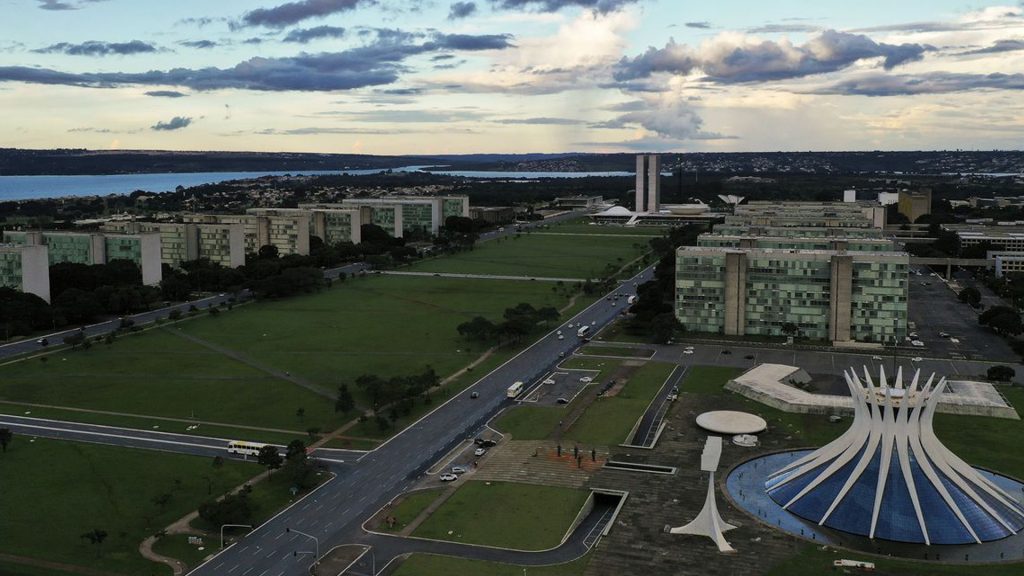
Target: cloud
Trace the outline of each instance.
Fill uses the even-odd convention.
[[[255,57],[228,68],[209,67],[196,69],[178,68],[165,71],[153,70],[145,72],[94,72],[72,73],[43,68],[16,66],[0,67],[0,81],[13,81],[40,84],[53,84],[99,88],[108,88],[125,85],[177,86],[199,91],[223,89],[239,89],[259,91],[324,91],[345,90],[394,83],[408,68],[402,63],[409,57],[432,52],[454,50],[471,51],[504,49],[512,46],[510,35],[489,35],[435,34],[430,40],[420,43],[395,42],[386,40],[338,52],[302,53],[295,56],[276,58]]]
[[[448,19],[453,20],[465,18],[474,14],[477,10],[477,6],[475,2],[467,2],[459,1],[451,4]]]
[[[565,118],[543,117],[532,117],[534,118],[510,119],[505,119],[495,120],[495,123],[510,125],[579,125],[584,123],[580,120]]]
[[[156,90],[145,92],[145,95],[153,97],[178,98],[187,97],[187,94],[178,91],[168,90]]]
[[[1024,50],[1024,40],[1020,39],[1002,39],[996,41],[990,46],[960,53],[960,55],[967,55],[990,54],[1007,52]]]
[[[201,28],[216,22],[224,21],[224,18],[200,17],[187,17],[179,20],[174,24],[179,25],[194,25]]]
[[[791,23],[787,24],[768,24],[748,29],[747,32],[757,34],[757,33],[766,34],[797,33],[811,33],[820,31],[821,27],[807,24]]]
[[[684,23],[685,27],[697,29],[711,29],[711,24],[706,21],[700,21],[698,22],[688,22]]]
[[[335,14],[354,10],[360,6],[374,4],[375,0],[300,0],[283,4],[270,8],[262,8],[250,11],[243,15],[240,23],[236,26],[261,26],[273,28],[282,28],[312,18],[323,17]]]
[[[297,43],[305,44],[313,40],[323,38],[340,38],[344,36],[346,28],[323,25],[310,28],[299,28],[291,30],[283,39],[284,42]]]
[[[76,2],[57,0],[37,0],[40,9],[54,11],[78,10],[85,6],[83,4],[101,2],[106,0],[81,0]]]
[[[311,135],[383,135],[406,134],[435,133],[433,129],[429,128],[418,129],[408,128],[397,129],[393,128],[385,128],[381,129],[373,128],[329,127],[316,126],[287,129],[278,129],[270,128],[257,131],[252,133],[260,135],[272,135],[276,136],[283,135],[289,136],[300,135],[306,136]],[[446,128],[446,131],[454,133],[468,133],[473,134],[479,132],[466,128]]]
[[[590,9],[600,13],[616,12],[626,6],[639,2],[639,0],[491,0],[492,5],[500,9],[513,10],[535,10],[541,12],[555,12],[568,7],[576,7]]]
[[[177,44],[191,48],[200,49],[209,49],[218,46],[218,42],[203,39],[203,40],[186,41],[182,41]]]
[[[122,43],[111,43],[99,41],[88,41],[78,44],[63,42],[33,50],[36,53],[61,53],[69,55],[84,56],[129,55],[143,53],[152,53],[158,51],[154,45],[137,40]]]
[[[794,78],[842,70],[862,60],[880,58],[886,70],[904,63],[921,59],[932,47],[919,44],[904,44],[896,45],[876,42],[867,36],[831,30],[827,30],[798,46],[791,44],[788,40],[774,41],[760,40],[736,33],[722,34],[700,46],[698,50],[671,41],[663,48],[650,48],[644,53],[632,59],[623,57],[613,75],[617,81],[628,81],[646,78],[657,73],[684,75],[699,71],[715,82],[722,84],[756,82]]]
[[[826,86],[808,90],[808,93],[835,95],[890,96],[938,94],[984,90],[1024,90],[1024,73],[1004,74],[1000,73],[986,74],[953,73],[947,72],[932,72],[915,75],[868,74],[846,79]]]
[[[150,128],[155,131],[172,131],[182,129],[190,125],[193,121],[191,117],[176,116],[167,122],[159,121]]]

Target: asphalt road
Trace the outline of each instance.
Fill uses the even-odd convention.
[[[575,328],[556,327],[526,349],[370,453],[332,450],[317,451],[316,456],[326,459],[336,477],[191,573],[196,575],[277,576],[305,574],[311,558],[293,552],[314,549],[313,542],[285,528],[302,531],[317,538],[321,555],[337,544],[364,542],[378,547],[375,554],[381,564],[406,551],[460,548],[464,555],[536,565],[573,558],[581,552],[571,541],[558,552],[537,555],[453,544],[427,543],[418,540],[377,537],[363,532],[361,525],[371,514],[414,484],[435,461],[480,428],[507,404],[506,389],[513,381],[532,381],[550,371],[583,342],[576,335],[576,325],[589,324],[595,332],[614,320],[624,310],[624,298],[635,293],[634,285],[653,278],[653,266],[618,286],[610,294],[623,294],[622,305],[615,305],[602,298],[569,320]],[[226,455],[226,440],[178,434],[0,415],[0,422],[21,434],[101,443],[121,446],[164,450],[204,456]],[[558,340],[558,329],[564,333],[564,339]],[[472,399],[471,392],[477,392],[480,398]]]

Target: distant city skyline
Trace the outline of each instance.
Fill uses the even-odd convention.
[[[788,0],[768,4],[727,0],[705,5],[659,0],[308,0],[133,2],[126,0],[0,0],[0,147],[55,148],[294,151],[381,154],[685,151],[1018,149],[1024,138],[1024,2],[874,1],[837,5]]]

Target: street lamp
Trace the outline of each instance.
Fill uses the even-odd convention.
[[[309,534],[293,529],[289,527],[286,527],[286,533],[290,532],[294,532],[299,535],[304,536],[313,540],[315,545],[315,556],[313,564],[313,569],[315,575],[319,562],[320,555],[319,552],[319,542],[318,538]],[[293,555],[298,555],[298,552],[293,552]]]
[[[220,529],[220,535],[221,539],[220,544],[220,548],[223,549],[224,545],[224,529],[227,527],[243,527],[252,530],[252,525],[236,524],[223,524]]]

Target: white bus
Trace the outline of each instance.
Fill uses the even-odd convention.
[[[240,454],[246,456],[256,456],[266,444],[244,441],[230,441],[227,449],[228,453],[235,454]]]
[[[589,332],[592,326],[584,324],[586,325],[584,325],[578,329],[577,334],[578,337],[585,337]]]
[[[507,390],[507,397],[511,399],[515,398],[523,391],[524,383],[521,381],[517,381],[510,386]]]

